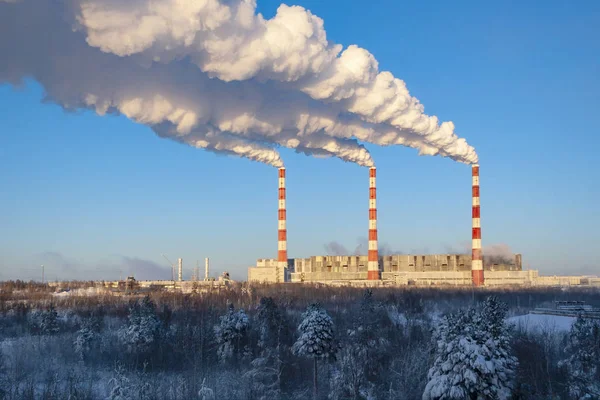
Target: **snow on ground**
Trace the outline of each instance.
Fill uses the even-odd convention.
[[[568,332],[571,328],[571,326],[576,319],[575,317],[553,315],[537,314],[527,314],[524,315],[507,318],[507,322],[516,325],[517,329],[522,329],[531,332],[537,331],[538,332],[549,332],[553,331],[558,332]]]
[[[81,288],[63,291],[51,294],[55,297],[59,297],[80,296],[95,296],[105,292],[103,288],[90,287],[86,288]]]

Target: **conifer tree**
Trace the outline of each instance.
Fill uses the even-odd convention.
[[[299,337],[292,347],[293,354],[314,359],[314,364],[313,395],[316,399],[318,392],[317,369],[317,359],[323,359],[334,358],[338,348],[338,344],[335,335],[333,321],[326,311],[318,304],[311,304],[303,314],[301,323],[298,327]]]
[[[471,308],[466,311],[446,316],[434,334],[436,345],[435,361],[428,374],[429,381],[422,396],[423,400],[474,399],[479,400],[495,399],[504,400],[511,397],[517,361],[511,354],[509,329],[505,323],[506,307],[494,297],[489,297],[478,310]]]
[[[130,309],[127,325],[118,333],[121,340],[127,347],[129,352],[137,354],[141,354],[148,353],[157,343],[160,337],[160,333],[161,323],[156,313],[155,305],[148,295],[142,300],[135,303]]]
[[[231,360],[237,366],[244,352],[248,337],[248,333],[250,326],[250,321],[243,309],[235,310],[232,304],[229,304],[226,314],[220,317],[220,323],[214,327],[215,336],[218,346],[217,354],[222,363]]]
[[[572,326],[569,334],[568,343],[565,351],[568,356],[566,359],[559,362],[559,366],[566,369],[568,376],[568,390],[569,394],[572,398],[580,400],[595,399],[600,399],[600,323],[584,316],[579,316]]]
[[[41,314],[40,323],[40,332],[45,335],[51,335],[55,334],[59,332],[58,315],[54,305],[51,304],[48,309]]]
[[[76,334],[76,338],[73,344],[75,352],[77,353],[81,360],[85,360],[88,355],[96,344],[98,344],[100,337],[98,333],[99,329],[99,325],[97,319],[93,318],[88,318],[82,321],[80,328]]]

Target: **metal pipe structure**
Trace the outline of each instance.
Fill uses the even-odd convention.
[[[368,253],[368,271],[367,280],[380,280],[380,275],[378,257],[377,216],[376,201],[376,167],[371,167],[369,171],[370,180],[369,193],[369,230]]]
[[[209,259],[207,256],[205,259],[205,276],[204,280],[207,281],[208,281],[209,275]]]
[[[278,251],[277,266],[278,272],[277,279],[279,279],[279,273],[287,268],[288,259],[287,252],[287,240],[286,217],[286,186],[285,181],[286,175],[286,171],[284,167],[280,168],[279,169],[278,210]]]
[[[472,280],[473,286],[482,286],[484,282],[483,259],[481,243],[481,233],[480,210],[480,197],[479,174],[479,165],[473,165],[472,168]]]
[[[178,280],[181,281],[183,280],[182,273],[183,275],[183,265],[182,258],[179,258],[178,261]]]

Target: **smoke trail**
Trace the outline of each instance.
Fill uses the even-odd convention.
[[[89,108],[100,114],[122,114],[136,122],[148,125],[159,135],[214,152],[233,154],[279,167],[282,162],[275,148],[282,145],[301,153],[322,157],[332,156],[364,166],[373,166],[370,154],[360,142],[381,145],[401,145],[416,148],[420,154],[446,156],[465,163],[478,162],[474,149],[455,135],[452,122],[439,123],[436,117],[424,115],[421,103],[410,95],[404,83],[388,72],[379,72],[376,59],[365,50],[353,45],[345,49],[327,40],[322,20],[301,7],[280,6],[272,20],[257,13],[254,0],[135,0],[126,2],[115,0],[0,0],[0,82],[16,83],[29,76],[44,85],[48,99],[68,109]]]
[[[510,247],[506,244],[502,243],[492,244],[483,247],[484,261],[488,264],[512,264],[515,262],[514,255]]]
[[[347,256],[350,254],[346,248],[341,244],[335,241],[333,241],[324,245],[325,250],[327,255],[343,256]]]

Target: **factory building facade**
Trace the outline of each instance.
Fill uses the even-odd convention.
[[[293,260],[289,260],[287,265],[283,265],[280,259],[258,259],[256,267],[252,267],[248,268],[248,281],[251,281],[265,283],[276,283],[291,282],[291,273],[293,270]]]
[[[338,281],[367,280],[369,276],[369,257],[362,255],[354,255],[352,256],[314,256],[307,258],[288,259],[287,268],[281,268],[277,260],[269,259],[258,259],[256,267],[249,267],[248,281],[271,282],[315,282]],[[445,276],[445,279],[450,279],[449,273],[460,273],[454,278],[459,280],[458,284],[468,284],[472,263],[471,255],[461,254],[410,255],[395,255],[379,256],[381,279],[386,280],[398,280],[398,274],[425,273],[429,276]],[[491,261],[487,263],[484,258],[483,263],[485,272],[515,272],[522,271],[521,255],[517,254],[512,259],[500,263]],[[466,282],[462,282],[465,275]]]

